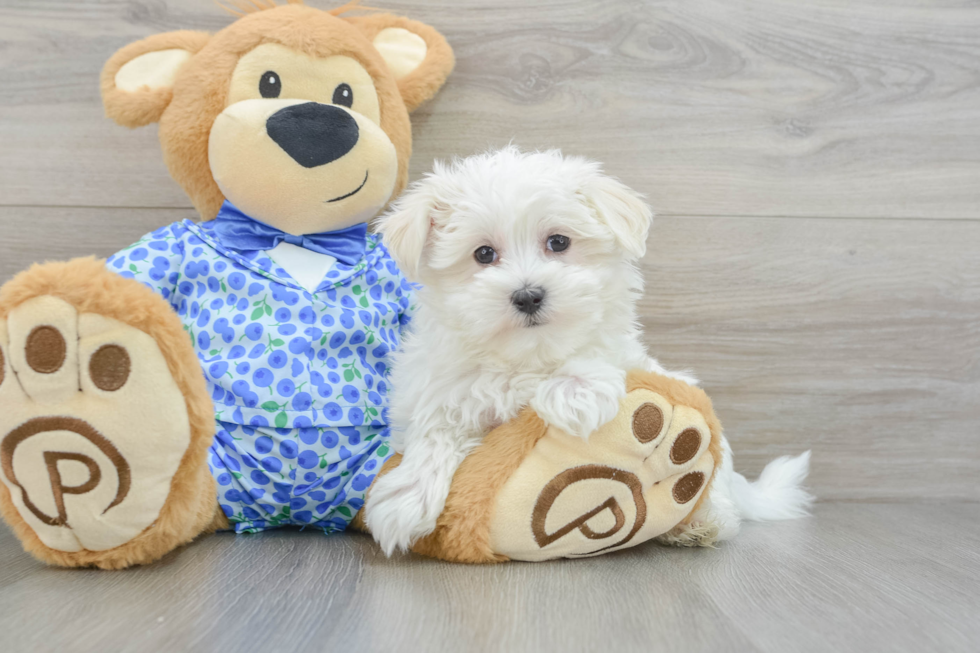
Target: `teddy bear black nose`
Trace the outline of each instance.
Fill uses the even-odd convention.
[[[350,113],[336,106],[311,102],[284,107],[268,118],[266,125],[268,135],[295,161],[306,168],[312,168],[329,163],[342,157],[356,145],[359,135],[357,122]]]

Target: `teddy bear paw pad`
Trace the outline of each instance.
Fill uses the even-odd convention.
[[[551,426],[510,478],[498,496],[491,528],[493,550],[512,559],[529,560],[588,556],[636,545],[669,531],[691,514],[713,475],[715,461],[708,449],[712,436],[704,415],[690,406],[673,404],[664,396],[644,387],[631,391],[622,401],[616,419],[595,431],[586,442]]]
[[[186,403],[156,342],[147,334],[122,322],[94,313],[78,313],[71,304],[51,296],[39,296],[16,306],[0,324],[0,474],[16,510],[45,546],[63,552],[102,551],[119,546],[136,537],[156,520],[170,492],[171,481],[191,440]]]

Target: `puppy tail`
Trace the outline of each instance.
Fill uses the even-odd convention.
[[[814,500],[802,485],[808,475],[811,452],[807,451],[795,457],[786,456],[775,459],[768,464],[755,482],[750,482],[741,474],[733,473],[731,480],[731,489],[732,497],[744,519],[755,521],[766,521],[796,519],[807,515]]]

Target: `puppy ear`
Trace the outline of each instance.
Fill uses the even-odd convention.
[[[434,193],[424,178],[412,186],[395,201],[389,210],[379,221],[378,230],[383,236],[384,245],[407,278],[411,281],[418,281],[422,259],[433,223],[433,213],[436,209],[437,201]]]
[[[452,70],[455,62],[452,49],[440,33],[428,25],[402,17],[389,14],[378,14],[345,18],[361,30],[371,41],[383,58],[396,81],[403,100],[409,113],[436,94]]]
[[[581,184],[580,192],[599,218],[613,233],[619,246],[626,252],[630,260],[638,260],[644,256],[646,249],[646,241],[652,221],[653,212],[642,196],[619,181],[602,173],[597,165],[594,165]]]
[[[178,72],[187,61],[206,44],[210,37],[207,33],[190,31],[176,31],[152,36],[130,44],[117,51],[107,62],[103,68],[101,78],[102,96],[106,115],[121,125],[129,127],[143,126],[158,120],[172,99],[172,88]]]

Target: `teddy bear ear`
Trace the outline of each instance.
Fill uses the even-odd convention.
[[[143,126],[158,121],[171,100],[173,84],[180,69],[189,59],[205,45],[210,37],[207,33],[190,31],[177,31],[155,35],[130,44],[117,51],[104,65],[101,76],[102,97],[107,116],[124,126],[131,127]]]
[[[383,58],[396,81],[404,103],[410,112],[435,95],[442,86],[453,68],[455,61],[452,49],[442,35],[432,27],[414,20],[389,14],[370,15],[346,18],[369,38]]]

